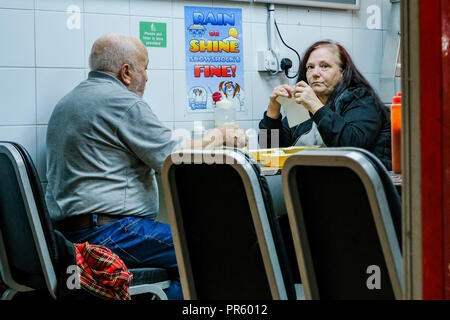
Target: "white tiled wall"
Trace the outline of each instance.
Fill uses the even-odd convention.
[[[238,124],[245,129],[255,129],[267,105],[269,93],[274,86],[284,83],[293,83],[282,75],[274,76],[256,71],[256,52],[267,47],[266,25],[267,15],[266,5],[214,0],[187,1],[183,0],[0,0],[0,140],[14,140],[24,145],[31,153],[42,179],[45,183],[45,138],[48,120],[56,102],[84,78],[88,71],[88,56],[92,43],[102,34],[113,32],[129,34],[139,37],[139,21],[163,22],[167,24],[167,48],[149,48],[149,80],[147,89],[144,97],[163,122],[171,128],[184,128],[192,130],[194,120],[203,120],[206,128],[210,128],[214,125],[212,113],[190,113],[186,111],[184,33],[184,6],[242,7],[243,18],[244,84],[246,95],[246,112],[238,113]],[[335,39],[346,47],[354,59],[357,66],[378,91],[383,45],[383,32],[387,27],[386,21],[391,4],[389,0],[361,0],[361,11],[348,11],[276,5],[275,15],[285,42],[298,50],[300,54],[313,42],[325,38]],[[367,30],[367,7],[371,5],[378,5],[382,14],[381,30]],[[75,4],[81,11],[80,28],[67,28],[67,21],[71,14],[68,7]],[[283,57],[288,57],[294,62],[294,70],[298,65],[297,56],[277,39],[276,43]]]

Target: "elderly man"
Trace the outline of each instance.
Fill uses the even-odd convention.
[[[49,121],[47,135],[47,173],[48,183],[46,197],[51,216],[68,239],[75,243],[87,242],[106,246],[118,255],[128,267],[162,267],[168,269],[173,276],[172,286],[167,290],[168,299],[182,299],[173,242],[169,225],[154,221],[158,212],[158,190],[154,171],[159,171],[165,158],[177,147],[202,146],[218,146],[231,136],[228,130],[235,130],[238,137],[246,136],[236,125],[211,130],[200,140],[174,139],[171,130],[164,126],[149,106],[142,98],[147,80],[148,53],[146,47],[137,39],[126,35],[110,34],[98,39],[93,45],[89,60],[91,70],[88,77],[58,102]],[[231,139],[240,146],[245,145],[246,139]]]

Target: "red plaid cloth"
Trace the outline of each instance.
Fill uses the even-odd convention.
[[[103,298],[117,300],[131,300],[128,289],[133,277],[132,273],[129,271],[121,259],[108,248],[98,245],[92,245],[87,242],[80,244],[75,244],[75,249],[78,267],[80,274],[80,283],[83,288],[92,293]]]

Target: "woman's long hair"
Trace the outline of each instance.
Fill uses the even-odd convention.
[[[342,92],[348,88],[352,88],[363,87],[367,89],[373,98],[377,107],[382,111],[382,113],[386,118],[386,120],[390,121],[389,111],[366,79],[357,69],[347,51],[339,44],[330,40],[322,40],[324,41],[319,41],[313,44],[307,49],[299,66],[299,74],[297,82],[303,81],[307,82],[306,74],[307,70],[306,65],[311,54],[315,50],[322,47],[330,47],[335,53],[337,62],[341,69],[342,73],[342,77],[336,86],[328,99],[327,103],[334,112],[335,110],[335,100],[339,97]]]

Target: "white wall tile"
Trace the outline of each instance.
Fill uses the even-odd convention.
[[[90,13],[113,14],[117,14],[130,15],[130,5],[129,0],[88,0],[84,2],[84,11]]]
[[[237,119],[236,124],[239,126],[243,129],[246,130],[251,129],[253,128],[253,124],[252,121],[246,120],[238,120]]]
[[[175,70],[180,70],[180,69],[184,70],[186,65],[185,46],[185,27],[183,19],[173,19],[173,61],[174,65],[173,66]]]
[[[288,24],[288,7],[284,5],[275,5],[274,17],[278,25],[281,24]]]
[[[246,62],[244,59],[244,63],[247,62],[244,68],[250,71],[257,71],[257,52],[261,50],[267,50],[268,46],[267,38],[266,25],[261,23],[251,23],[251,43],[250,50],[246,50],[247,53],[243,53],[250,57]]]
[[[19,0],[21,1],[13,0],[0,0],[0,8],[22,9],[34,9],[34,0]]]
[[[353,29],[353,55],[352,57],[358,69],[363,73],[381,73],[382,53],[383,46],[382,39],[382,30],[376,30]]]
[[[32,158],[34,163],[36,163],[36,126],[0,126],[0,141],[9,141],[18,143],[22,145],[28,152]]]
[[[288,24],[302,25],[315,26],[320,26],[321,22],[321,12],[320,8],[316,8],[300,7],[288,6]]]
[[[241,94],[244,93],[243,98],[244,96],[244,110],[240,112],[236,112],[236,120],[249,120],[253,118],[253,94],[252,77],[252,73],[250,72],[244,72],[244,80],[243,89],[241,90]]]
[[[341,27],[345,27],[347,28],[352,27],[353,10],[325,9],[321,9],[321,25],[324,26]]]
[[[83,24],[81,21],[80,29],[69,29],[67,26],[67,14],[60,12],[36,11],[36,65],[39,67],[84,67],[85,56],[83,37]]]
[[[174,121],[174,101],[173,78],[173,71],[159,70],[148,70],[148,80],[144,94],[144,99],[149,105],[161,121]]]
[[[130,29],[131,35],[137,38],[140,38],[140,22],[149,22],[166,23],[166,47],[148,47],[149,63],[149,69],[173,69],[173,54],[172,19],[165,18],[151,17],[136,17],[132,16],[131,19],[131,25]]]
[[[321,39],[323,40],[327,39],[335,41],[342,45],[347,51],[350,55],[351,56],[352,56],[353,46],[353,42],[352,29],[350,28],[340,28],[326,27],[322,27],[321,30]]]
[[[35,0],[35,8],[39,10],[63,11],[66,12],[69,7],[72,6],[78,6],[80,9],[82,13],[84,9],[83,4],[83,0]]]
[[[154,0],[150,1],[146,0],[130,0],[130,15],[140,16],[163,17],[172,17],[172,5],[170,1],[164,0]]]
[[[196,6],[208,7],[212,7],[212,1],[210,0],[195,0],[191,1],[187,0],[172,0],[172,14],[173,18],[184,18],[184,7],[187,6],[193,6],[198,7]]]
[[[185,116],[186,111],[188,102],[187,98],[186,89],[186,75],[184,70],[174,70],[174,91],[178,92],[174,97],[174,103],[175,117],[174,121],[186,121]]]
[[[0,68],[0,95],[1,99],[0,116],[0,125],[27,125],[36,123],[35,86],[35,68]]]
[[[242,26],[242,37],[243,39],[242,44],[243,48],[244,70],[247,71],[252,70],[252,68],[255,68],[254,60],[256,60],[256,56],[255,55],[254,50],[252,50],[252,25],[249,23],[243,23]]]
[[[114,15],[92,14],[85,14],[85,34],[84,38],[85,44],[85,51],[84,55],[85,59],[85,66],[89,69],[89,58],[90,52],[92,48],[93,43],[101,36],[105,34],[112,33],[130,34],[130,16]]]
[[[379,96],[380,94],[380,74],[371,74],[365,73],[367,74],[363,74],[363,75],[367,80],[372,87],[376,92]]]
[[[256,23],[266,23],[268,18],[268,13],[267,4],[261,3],[254,3],[251,8],[251,22]]]
[[[46,140],[47,126],[42,126],[38,125],[36,130],[37,140],[36,138],[37,148],[37,153],[35,165],[39,175],[41,182],[45,182],[47,181],[46,172]]]
[[[282,84],[287,83],[286,77],[280,75],[272,76],[265,72],[252,72],[253,100],[253,119],[262,119],[265,110],[266,112],[269,101],[269,96],[274,88]]]
[[[1,45],[0,54],[0,66],[35,66],[34,51],[35,53],[34,28],[34,12],[29,10],[22,10],[0,9],[0,41]]]
[[[380,99],[386,104],[391,104],[392,102],[393,96],[395,96],[397,91],[396,90],[395,79],[393,78],[380,78],[379,81],[380,90],[379,93]]]
[[[395,88],[395,93],[403,91],[402,90],[402,82],[400,77],[396,77],[394,80]],[[381,83],[381,78],[380,81]]]
[[[224,8],[241,8],[242,10],[242,22],[251,22],[251,8],[249,3],[235,2],[227,1],[221,0],[223,1],[218,1],[214,0],[213,3],[213,7]]]
[[[37,124],[47,124],[50,118],[52,112],[57,102],[65,95],[69,92],[83,80],[85,73],[84,69],[67,69],[45,68],[38,68],[36,72],[37,86]]]
[[[382,27],[385,31],[386,30],[389,28],[390,24],[391,9],[393,5],[394,4],[390,1],[392,0],[381,0],[382,4]],[[397,18],[400,19],[400,17]],[[399,5],[401,4],[396,4]]]

